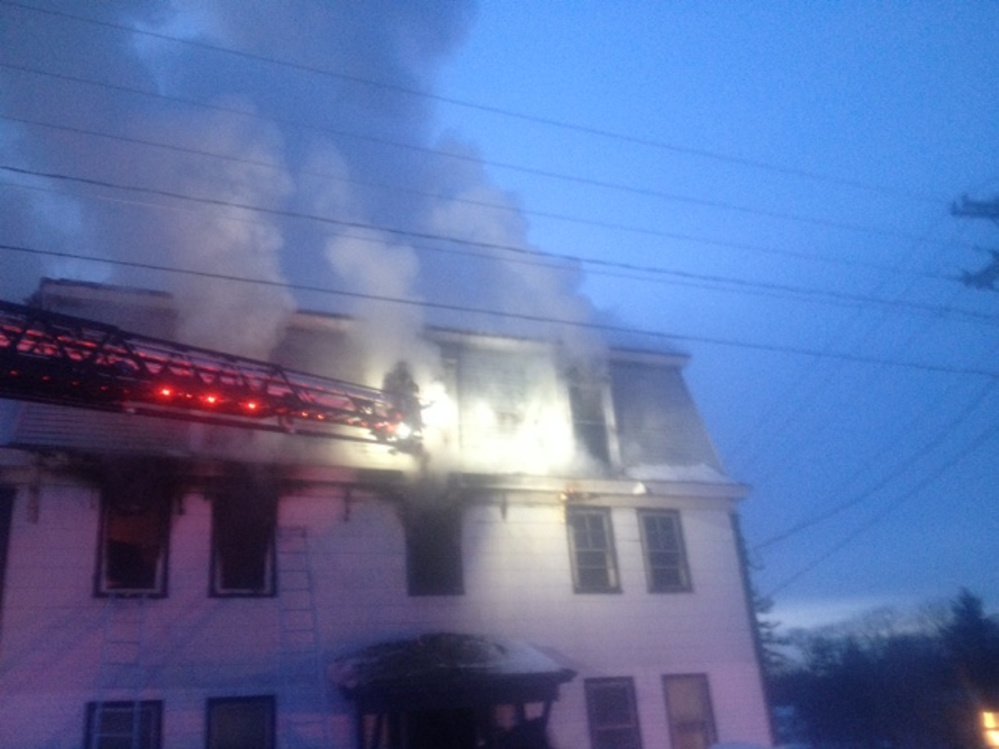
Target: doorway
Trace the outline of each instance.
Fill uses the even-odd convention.
[[[477,742],[476,720],[474,711],[469,708],[454,708],[408,712],[406,716],[407,749],[475,749]]]

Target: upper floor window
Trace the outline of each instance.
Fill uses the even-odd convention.
[[[221,596],[269,596],[275,594],[275,532],[277,513],[277,489],[265,481],[255,481],[248,476],[227,481],[214,495],[212,502],[212,555],[211,594]]]
[[[209,699],[207,703],[207,749],[275,749],[275,702],[273,696],[256,696],[250,697]]]
[[[640,511],[639,515],[649,592],[673,592],[691,590],[690,578],[681,529],[679,513],[672,511]]]
[[[161,749],[161,739],[162,701],[117,701],[115,702],[88,702],[86,717],[84,749]]]
[[[684,674],[663,676],[665,697],[671,737],[671,745],[673,749],[706,749],[716,742],[717,738],[707,676],[703,674]]]
[[[620,590],[609,510],[597,508],[570,508],[567,513],[567,523],[575,592],[616,592]]]
[[[587,679],[584,683],[592,749],[641,749],[641,740],[633,681],[629,678],[604,678],[600,679]]]
[[[569,397],[574,437],[578,449],[582,449],[590,457],[604,464],[609,463],[610,457],[603,385],[597,378],[585,375],[573,370],[569,376]]]
[[[462,532],[462,516],[460,510],[450,508],[446,510],[412,510],[406,513],[405,523],[408,593],[413,596],[436,595],[459,595],[464,593],[461,538]]]
[[[162,476],[152,464],[118,465],[107,472],[102,491],[99,549],[99,563],[96,588],[98,595],[116,594],[162,596],[166,594],[167,559],[172,495],[173,491],[169,478]]]

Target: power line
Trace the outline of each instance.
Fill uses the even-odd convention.
[[[396,141],[369,135],[333,129],[278,117],[264,116],[236,108],[114,84],[8,63],[0,63],[0,67],[113,90],[190,105],[250,118],[261,119],[297,128],[399,148],[446,158],[469,162],[555,180],[616,191],[705,208],[727,211],[882,237],[907,240],[911,240],[915,237],[907,233],[810,216],[754,208],[724,201],[701,198],[620,183],[567,174],[531,167],[487,160],[474,156]]]
[[[586,218],[440,194],[396,185],[357,179],[306,168],[299,170],[299,174],[345,183],[487,208],[528,216],[555,220],[581,225],[726,248],[845,266],[906,273],[917,277],[938,280],[954,280],[953,275],[915,271],[901,271],[893,266],[859,260],[817,255],[749,243],[737,242]],[[0,115],[0,119],[26,125],[47,128],[189,155],[213,158],[241,164],[279,170],[286,169],[282,165],[259,159],[252,159],[141,138],[132,137],[62,124],[58,124],[8,115]]]
[[[974,398],[953,418],[934,432],[930,438],[926,440],[896,464],[892,470],[873,486],[853,497],[804,519],[784,530],[753,546],[754,553],[760,551],[788,539],[807,529],[833,518],[841,513],[866,501],[869,497],[925,458],[926,454],[954,429],[975,412],[978,407],[992,392],[996,382],[988,382]]]
[[[860,364],[884,365],[928,372],[966,375],[999,380],[999,370],[993,370],[919,362],[912,362],[841,352],[835,352],[727,338],[681,334],[613,324],[557,318],[541,315],[503,311],[486,308],[381,295],[264,279],[244,277],[214,272],[183,269],[165,265],[99,257],[6,244],[0,244],[0,250],[94,262],[98,263],[258,285],[414,307],[469,314],[479,314],[498,318],[623,334],[646,336],[658,339],[715,345],[818,358],[840,359]]]
[[[624,262],[537,251],[514,245],[478,241],[433,233],[402,229],[364,222],[342,220],[316,214],[242,203],[201,196],[193,196],[158,188],[119,184],[109,181],[27,169],[0,163],[0,170],[22,175],[148,194],[218,207],[232,208],[282,217],[313,221],[356,229],[361,229],[426,240],[440,241],[519,254],[534,258],[545,257],[572,263],[661,276],[669,276],[741,287],[758,288],[805,296],[821,296],[843,302],[871,304],[887,307],[896,307],[937,315],[953,315],[995,325],[999,320],[996,316],[924,303],[889,300],[857,294],[799,287],[791,285],[748,281],[743,279],[673,270]],[[469,254],[453,250],[452,254]],[[433,251],[434,247],[424,247]]]
[[[199,39],[186,39],[163,33],[51,9],[46,9],[10,0],[3,0],[3,4],[34,12],[41,13],[206,50],[367,86],[522,121],[622,142],[769,172],[890,195],[936,205],[942,201],[936,196],[786,166],[710,150],[679,145],[630,134],[512,110],[500,107],[424,91],[401,85],[357,76],[316,66],[284,60],[246,51],[209,43]]]
[[[802,299],[809,301],[856,309],[856,302],[826,297],[823,290],[802,288],[800,294],[773,290],[760,283],[740,280],[737,287],[727,281],[737,281],[719,276],[717,281],[712,281],[710,276],[658,268],[658,275],[643,274],[600,268],[588,268],[588,274],[658,284],[780,299]],[[507,257],[445,247],[411,243],[411,247],[416,250],[474,258],[487,261],[509,263],[551,269],[557,271],[568,271],[572,269],[568,263],[572,260],[578,260],[580,264],[591,264],[589,260],[576,256],[538,251],[534,253],[540,258],[551,257],[554,262],[545,262],[517,256]],[[198,209],[184,206],[93,194],[84,194],[54,188],[0,181],[0,185],[17,189],[127,205],[138,206],[163,210],[193,212]],[[344,233],[339,236],[370,244],[384,245],[384,241],[367,234]],[[229,221],[262,225],[258,219],[233,216],[226,216]],[[677,274],[680,278],[666,278]],[[939,312],[933,311],[932,315],[939,316]]]
[[[777,425],[777,436],[785,433],[804,403],[813,409],[818,400],[814,395],[834,381],[836,375],[835,366],[824,370],[820,381],[818,372],[813,368],[809,368],[800,373],[791,387],[783,391],[781,395],[752,428],[748,429],[732,455],[733,461],[737,455],[741,458],[750,435],[769,434],[769,440],[773,442],[775,431],[771,429],[764,431],[762,427],[775,421],[779,410],[778,404],[785,409],[786,413]],[[826,347],[832,348],[834,341],[840,343],[856,324],[863,320],[861,310],[857,309],[851,317],[838,325],[836,330],[826,337]],[[868,323],[866,332],[862,331],[856,346],[872,338],[885,321],[883,313],[875,320]],[[918,248],[924,242],[914,242],[907,250],[904,257],[895,262],[897,266],[912,266]],[[877,292],[887,288],[895,278],[894,268],[890,270],[881,278],[873,292]],[[755,447],[745,458],[745,462],[753,460],[762,452],[758,439]],[[940,216],[923,234],[925,240],[944,219]],[[895,299],[908,292],[912,286],[910,281]],[[831,420],[823,419],[820,430],[829,428]],[[817,435],[811,430],[808,434],[815,443]],[[802,444],[795,439],[794,449],[800,450]],[[792,394],[797,399],[798,405],[793,404]],[[773,459],[773,451],[768,451],[767,456]]]
[[[850,533],[798,571],[786,578],[767,593],[765,597],[770,597],[783,590],[819,566],[858,538],[865,532],[876,525],[906,501],[918,494],[937,480],[947,471],[973,455],[999,434],[999,425],[993,425],[978,434],[953,458],[940,466],[911,489],[901,495],[875,515],[855,528]]]

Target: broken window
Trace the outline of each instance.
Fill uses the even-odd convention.
[[[116,594],[162,596],[166,594],[166,578],[171,502],[175,490],[169,477],[153,463],[119,464],[108,469],[103,476],[97,591],[98,595]]]
[[[592,749],[641,749],[641,740],[633,682],[632,678],[603,678],[599,679],[587,679],[584,683]]]
[[[690,579],[681,530],[679,513],[670,511],[640,511],[639,515],[647,574],[649,592],[674,592],[691,590]]]
[[[89,702],[87,707],[84,749],[159,749],[161,745],[161,729],[162,701],[117,701],[115,702]]]
[[[610,463],[608,433],[603,384],[595,377],[582,374],[575,370],[569,374],[569,396],[574,435],[577,449],[582,449],[590,457],[604,464]]]
[[[450,508],[446,510],[410,511],[405,520],[408,592],[412,596],[435,595],[459,595],[464,592],[461,542],[462,518],[460,510]]]
[[[616,592],[620,590],[618,577],[609,510],[596,508],[570,508],[567,512],[567,521],[575,590],[577,592]]]
[[[663,676],[665,697],[671,737],[671,746],[675,749],[706,749],[717,741],[707,676],[703,674],[685,674]]]
[[[212,594],[220,596],[270,596],[275,594],[275,536],[278,490],[274,483],[261,476],[253,476],[248,472],[228,478],[212,495]]]
[[[256,696],[250,697],[209,699],[207,703],[207,749],[273,749],[275,745],[275,702],[273,696]]]

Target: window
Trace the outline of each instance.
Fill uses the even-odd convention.
[[[407,562],[407,580],[409,594],[414,596],[433,595],[459,595],[464,592],[461,542],[462,518],[460,510],[409,511],[405,519]]]
[[[273,596],[276,590],[275,559],[275,531],[277,511],[277,490],[266,482],[254,485],[250,480],[229,481],[212,499],[212,581],[211,594],[218,596]]]
[[[707,677],[703,674],[688,674],[684,675],[668,675],[663,677],[665,697],[670,729],[672,749],[706,749],[717,741]]]
[[[575,587],[576,592],[616,592],[620,590],[618,579],[609,511],[604,509],[585,508],[570,508],[567,512],[567,523],[569,530],[569,540]]]
[[[582,375],[576,370],[569,374],[569,396],[574,435],[577,449],[582,449],[590,457],[604,464],[609,463],[609,454],[608,435],[602,383],[593,378]]]
[[[682,536],[679,513],[666,511],[640,511],[639,515],[648,583],[649,592],[670,592],[691,590],[690,579]]]
[[[159,749],[161,745],[161,727],[162,701],[127,702],[91,702],[87,706],[84,749]]]
[[[165,595],[171,500],[174,491],[169,481],[151,465],[119,465],[105,475],[102,490],[98,575],[96,590],[98,595],[114,594],[160,596]]]
[[[609,678],[605,679],[587,679],[584,683],[592,749],[641,749],[641,740],[633,682],[631,678]]]
[[[207,705],[207,749],[275,749],[275,702],[273,696],[256,696],[252,697],[209,699]]]

